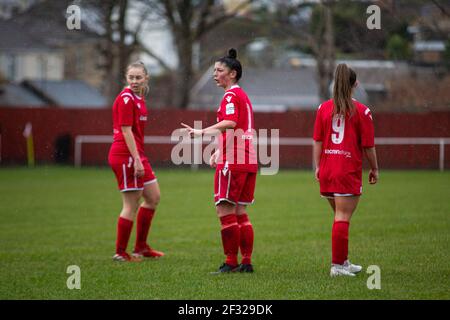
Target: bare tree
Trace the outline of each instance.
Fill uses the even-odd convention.
[[[250,4],[254,0],[247,0],[243,1],[235,8],[229,12],[224,10],[223,6],[218,4],[213,0],[140,0],[147,6],[153,9],[153,13],[156,14],[168,24],[174,39],[174,43],[178,60],[178,67],[174,70],[175,92],[175,106],[179,108],[187,108],[190,100],[189,93],[193,83],[195,72],[193,65],[193,48],[205,34],[217,27],[226,21],[236,16],[238,12]],[[149,48],[145,48],[144,51],[154,58],[160,63],[163,68],[169,69],[164,60]]]
[[[100,68],[103,69],[105,75],[104,84],[104,93],[108,98],[111,101],[120,89],[124,81],[124,73],[132,55],[142,49],[138,36],[149,13],[150,9],[145,10],[138,16],[138,20],[131,29],[127,20],[129,17],[129,11],[132,0],[87,0],[85,4],[89,11],[96,15],[96,21],[99,25],[100,33],[104,41],[101,44],[101,53],[103,57],[103,62]]]
[[[104,30],[103,35],[105,42],[102,52],[104,57],[105,83],[105,94],[110,98],[114,97],[114,93],[120,89],[120,85],[124,78],[123,72],[133,53],[144,52],[157,61],[162,68],[170,75],[174,94],[169,97],[175,99],[174,105],[179,108],[187,108],[190,99],[189,93],[194,81],[195,71],[193,65],[193,48],[202,38],[206,34],[226,21],[234,17],[254,0],[243,0],[236,8],[227,12],[222,5],[213,0],[85,0],[97,13]],[[174,69],[170,67],[160,55],[153,51],[151,47],[141,41],[140,34],[148,28],[151,21],[157,21],[167,24],[173,36],[178,62],[178,67]],[[132,7],[138,11],[138,22],[128,23],[129,13]]]
[[[336,53],[333,23],[333,6],[336,1],[330,0],[323,0],[316,4],[306,3],[301,3],[298,5],[285,4],[285,6],[280,7],[276,21],[280,30],[284,31],[288,38],[294,38],[295,42],[301,46],[310,48],[317,64],[317,78],[319,89],[319,95],[321,100],[329,99],[330,95],[329,91],[329,87],[333,79],[335,64],[335,57]],[[307,24],[303,21],[299,21],[295,18],[299,10],[303,9],[308,6],[313,9],[313,13]]]
[[[321,100],[327,100],[330,96],[329,91],[329,87],[333,79],[335,64],[335,55],[334,36],[333,25],[332,10],[329,3],[321,4],[319,8],[322,18],[318,30],[314,33],[314,38],[309,41],[315,55],[317,62],[317,71],[319,86],[319,93]]]

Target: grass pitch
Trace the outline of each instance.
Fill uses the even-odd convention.
[[[255,203],[248,211],[255,230],[254,274],[230,274],[215,276],[210,275],[223,261],[219,224],[213,205],[213,170],[200,171],[156,169],[162,193],[161,202],[154,219],[150,236],[150,245],[167,253],[162,259],[135,264],[113,262],[117,218],[121,208],[121,200],[112,171],[107,168],[78,169],[63,167],[39,167],[34,169],[18,168],[0,168],[0,299],[293,299],[450,299],[450,172],[425,171],[381,172],[380,182],[375,186],[364,185],[365,190],[350,227],[349,258],[365,268],[356,278],[329,278],[332,213],[326,201],[320,197],[311,171],[282,171],[274,176],[258,176]],[[66,268],[75,264],[81,269],[81,290],[68,290],[66,283],[69,276]],[[370,275],[366,273],[368,265],[378,265],[381,271],[381,289],[368,290],[367,283]],[[134,244],[134,229],[128,249]]]

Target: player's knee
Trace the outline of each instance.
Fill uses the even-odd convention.
[[[156,194],[151,194],[144,197],[145,206],[154,208],[159,204],[160,200],[160,194],[158,193]]]
[[[127,211],[131,211],[131,212],[136,210],[139,205],[139,203],[138,199],[129,199],[123,202],[123,210]]]
[[[136,213],[136,207],[124,206],[120,214],[121,217],[126,219],[129,220],[134,220]]]
[[[239,215],[245,214],[247,213],[247,209],[246,206],[242,205],[238,205],[236,208],[236,214]]]
[[[344,211],[338,210],[336,210],[335,216],[335,220],[338,221],[350,221],[351,215],[352,214]]]
[[[223,201],[224,202],[220,202],[216,207],[216,211],[218,216],[220,217],[235,213],[236,213],[236,206],[230,203]]]

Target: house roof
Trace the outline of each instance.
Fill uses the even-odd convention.
[[[66,25],[66,12],[68,5],[72,4],[72,1],[51,1],[47,0],[38,2],[27,10],[7,20],[0,20],[0,49],[3,51],[9,51],[21,49],[54,49],[68,43],[76,43],[88,41],[98,41],[101,37],[86,26],[82,24],[81,30],[69,30]]]
[[[250,97],[254,111],[284,111],[290,109],[315,109],[321,103],[315,67],[304,67],[297,69],[244,69],[243,77],[240,83]],[[195,87],[194,92],[192,92],[191,107],[203,109],[217,109],[223,95],[223,89],[216,86],[211,75],[208,82],[204,78],[202,84]],[[368,98],[366,90],[364,88],[364,83],[360,81],[361,85],[356,89],[355,98],[363,103],[367,103]]]
[[[319,96],[316,63],[314,59],[303,58],[300,67],[295,68],[287,66],[260,69],[250,68],[244,68],[240,85],[245,89],[251,100],[255,111],[283,111],[289,109],[315,109],[322,102]],[[369,104],[369,96],[372,91],[378,93],[386,90],[386,82],[394,77],[407,76],[409,70],[406,63],[388,61],[366,60],[337,60],[336,64],[345,63],[355,70],[359,84],[353,96],[362,103]],[[212,69],[209,69],[194,87],[191,93],[191,108],[207,109],[212,110],[217,109],[223,95],[223,89],[216,86],[212,78]],[[333,87],[330,86],[330,93]]]
[[[108,101],[98,90],[91,86],[80,80],[64,80],[60,81],[44,80],[27,80],[22,84],[31,91],[32,91],[50,104],[64,108],[93,108],[91,109],[103,108],[108,105]]]
[[[24,87],[18,84],[5,84],[0,86],[0,106],[17,107],[21,107],[25,106],[30,107],[42,107],[46,105],[46,102],[42,100],[39,96],[28,90]]]

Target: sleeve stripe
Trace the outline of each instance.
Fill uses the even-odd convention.
[[[126,92],[127,93],[124,93],[121,95],[122,97],[127,96],[131,97],[133,100],[134,102],[134,98],[132,94],[131,96],[131,94]]]
[[[247,131],[250,132],[251,132],[252,128],[252,117],[249,104],[247,102],[246,107],[247,107],[248,127]]]
[[[228,93],[227,91],[224,95],[224,97],[228,94],[232,94],[236,96],[236,94],[234,92],[230,91]]]

